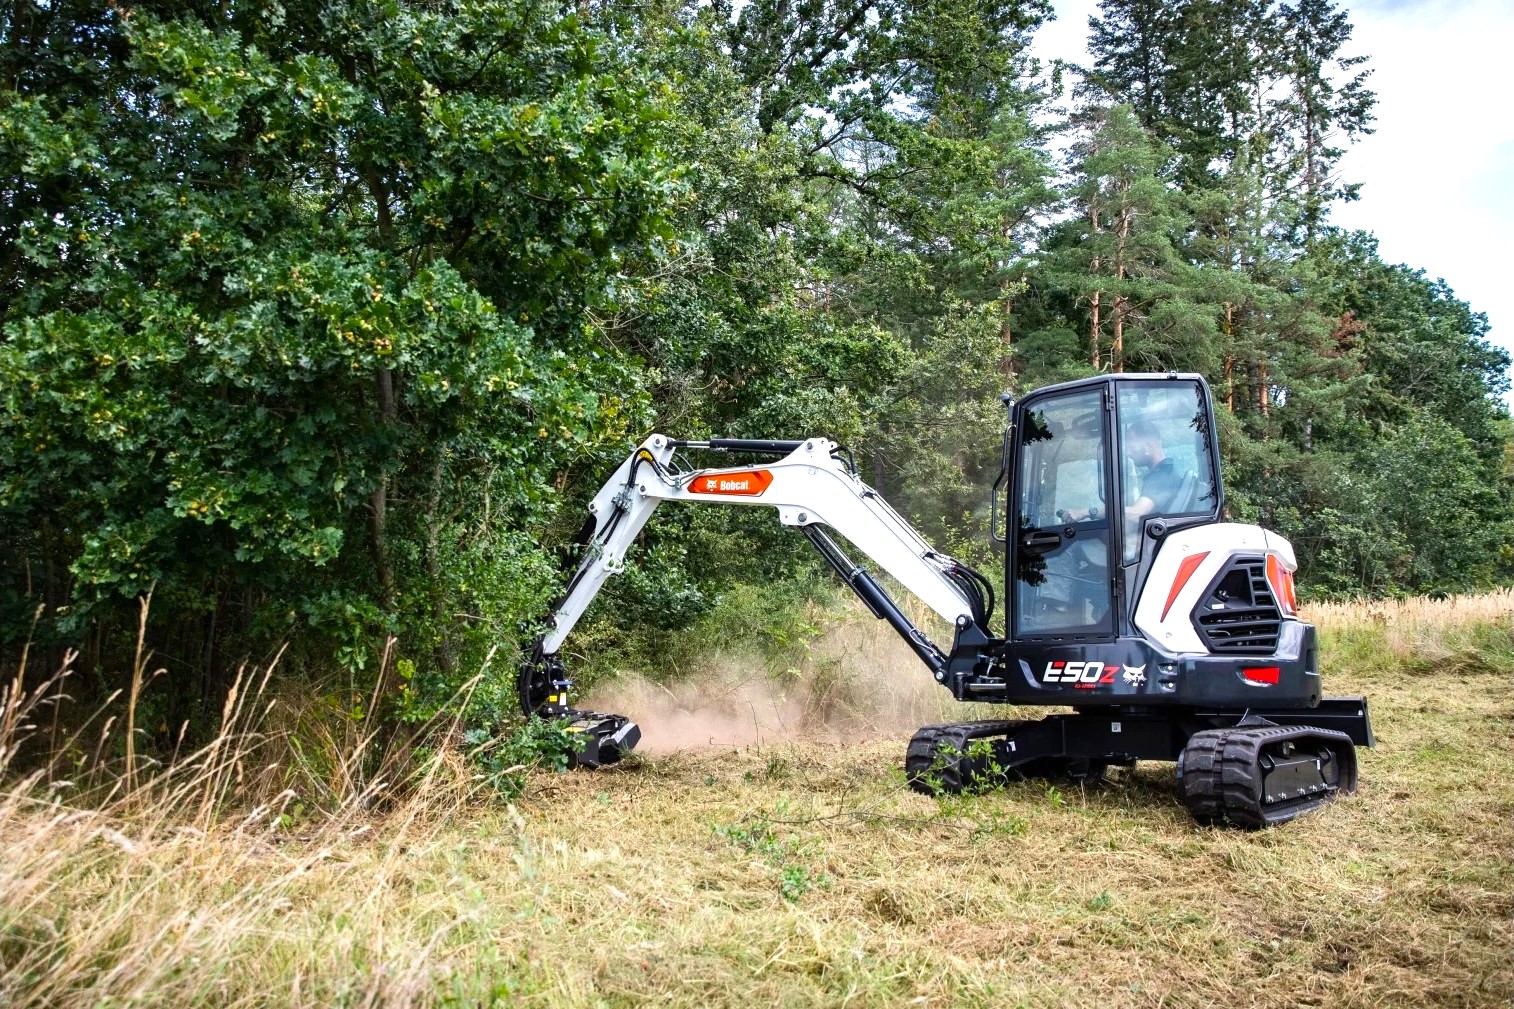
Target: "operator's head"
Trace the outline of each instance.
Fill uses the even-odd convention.
[[[1161,436],[1155,424],[1144,420],[1138,420],[1131,424],[1127,431],[1127,451],[1133,461],[1142,468],[1149,468],[1161,462],[1165,456]]]

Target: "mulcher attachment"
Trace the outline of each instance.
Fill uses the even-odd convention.
[[[1194,733],[1178,759],[1180,796],[1198,823],[1229,824],[1257,828],[1281,824],[1325,804],[1338,793],[1354,793],[1358,779],[1354,742],[1346,733],[1306,726],[1286,727],[1263,722]]]
[[[578,735],[583,744],[570,758],[570,765],[590,769],[616,763],[636,746],[641,736],[639,727],[625,716],[566,708],[565,715],[571,719],[565,730]]]
[[[626,716],[577,709],[569,706],[569,694],[572,684],[557,656],[542,656],[539,644],[532,657],[520,667],[517,684],[522,713],[551,721],[567,719],[566,731],[579,737],[580,746],[569,758],[570,766],[592,769],[616,763],[636,746],[642,736],[639,727]]]

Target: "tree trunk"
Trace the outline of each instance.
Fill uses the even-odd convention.
[[[1234,376],[1234,358],[1230,350],[1233,346],[1233,306],[1227,301],[1224,305],[1224,318],[1222,326],[1227,351],[1224,361],[1223,375],[1226,389],[1225,400],[1227,411],[1235,414]]]
[[[1117,373],[1123,371],[1124,329],[1125,318],[1128,308],[1128,300],[1123,293],[1123,281],[1127,275],[1127,266],[1125,256],[1130,226],[1131,208],[1127,199],[1122,201],[1120,216],[1119,234],[1116,251],[1115,273],[1117,284],[1117,291],[1114,303],[1114,330],[1110,356],[1113,369]]]
[[[1095,369],[1101,368],[1101,292],[1095,288],[1091,298],[1091,314],[1090,331],[1091,363]],[[1100,230],[1099,225],[1097,191],[1090,200],[1090,216],[1091,234],[1096,235]],[[1103,258],[1096,254],[1091,261],[1091,274],[1095,277],[1099,276]]]
[[[212,717],[219,703],[220,679],[216,648],[221,611],[224,604],[224,595],[219,588],[211,587],[217,601],[206,617],[201,654],[201,713],[203,717]]]
[[[1114,318],[1113,335],[1110,352],[1110,358],[1113,370],[1118,373],[1123,371],[1123,340],[1125,309],[1125,300],[1121,297],[1116,297],[1114,308]]]
[[[387,610],[392,604],[394,579],[386,543],[387,499],[388,479],[385,475],[370,496],[370,544],[378,578],[381,605]],[[390,198],[385,181],[376,168],[368,167],[364,173],[364,179],[374,203],[376,227],[383,247],[392,249],[394,242],[394,224],[389,203]],[[386,429],[393,423],[396,415],[393,375],[389,367],[381,366],[376,369],[375,376],[378,411],[381,426]]]
[[[441,583],[442,575],[439,554],[439,543],[443,519],[439,512],[442,499],[445,472],[444,455],[439,449],[432,474],[432,486],[427,506],[426,527],[425,562],[434,621],[437,633],[436,660],[443,673],[450,677],[455,669],[455,645],[451,619],[446,611],[446,596]]]
[[[1091,319],[1090,330],[1091,352],[1091,363],[1095,369],[1101,368],[1100,327],[1100,291],[1094,290],[1091,301]]]
[[[388,476],[382,478],[370,497],[370,544],[379,581],[380,601],[386,609],[391,605],[393,594],[393,573],[386,547],[387,492]],[[380,367],[375,375],[379,414],[382,424],[386,427],[393,421],[395,414],[394,394],[392,372],[386,367]]]
[[[1015,374],[1014,367],[1012,337],[1012,303],[1010,295],[1013,285],[1007,274],[1000,280],[1001,316],[999,336],[1001,351],[1000,369],[1007,385],[1011,384]]]

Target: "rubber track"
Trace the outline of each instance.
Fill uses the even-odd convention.
[[[986,770],[979,761],[966,759],[966,751],[971,741],[980,738],[1009,735],[1028,723],[1022,720],[991,720],[987,721],[936,724],[922,727],[912,737],[907,751],[905,769],[910,787],[915,791],[926,795],[957,794],[966,788],[976,776]],[[946,759],[943,749],[958,756],[954,759]]]
[[[1180,796],[1196,820],[1203,824],[1234,824],[1255,829],[1283,823],[1324,805],[1337,794],[1355,792],[1357,777],[1354,744],[1346,733],[1305,726],[1289,727],[1268,725],[1209,730],[1193,734],[1180,757]],[[1264,776],[1260,761],[1266,747],[1288,741],[1329,743],[1337,758],[1338,782],[1325,791],[1284,801],[1265,801],[1262,789]]]

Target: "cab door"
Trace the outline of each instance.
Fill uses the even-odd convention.
[[[1115,630],[1111,560],[1111,511],[1119,508],[1120,499],[1111,486],[1109,411],[1106,407],[1106,383],[1028,398],[1021,404],[1016,430],[1016,472],[1011,498],[1016,524],[1007,580],[1012,601],[1012,634],[1013,638],[1113,637]]]

